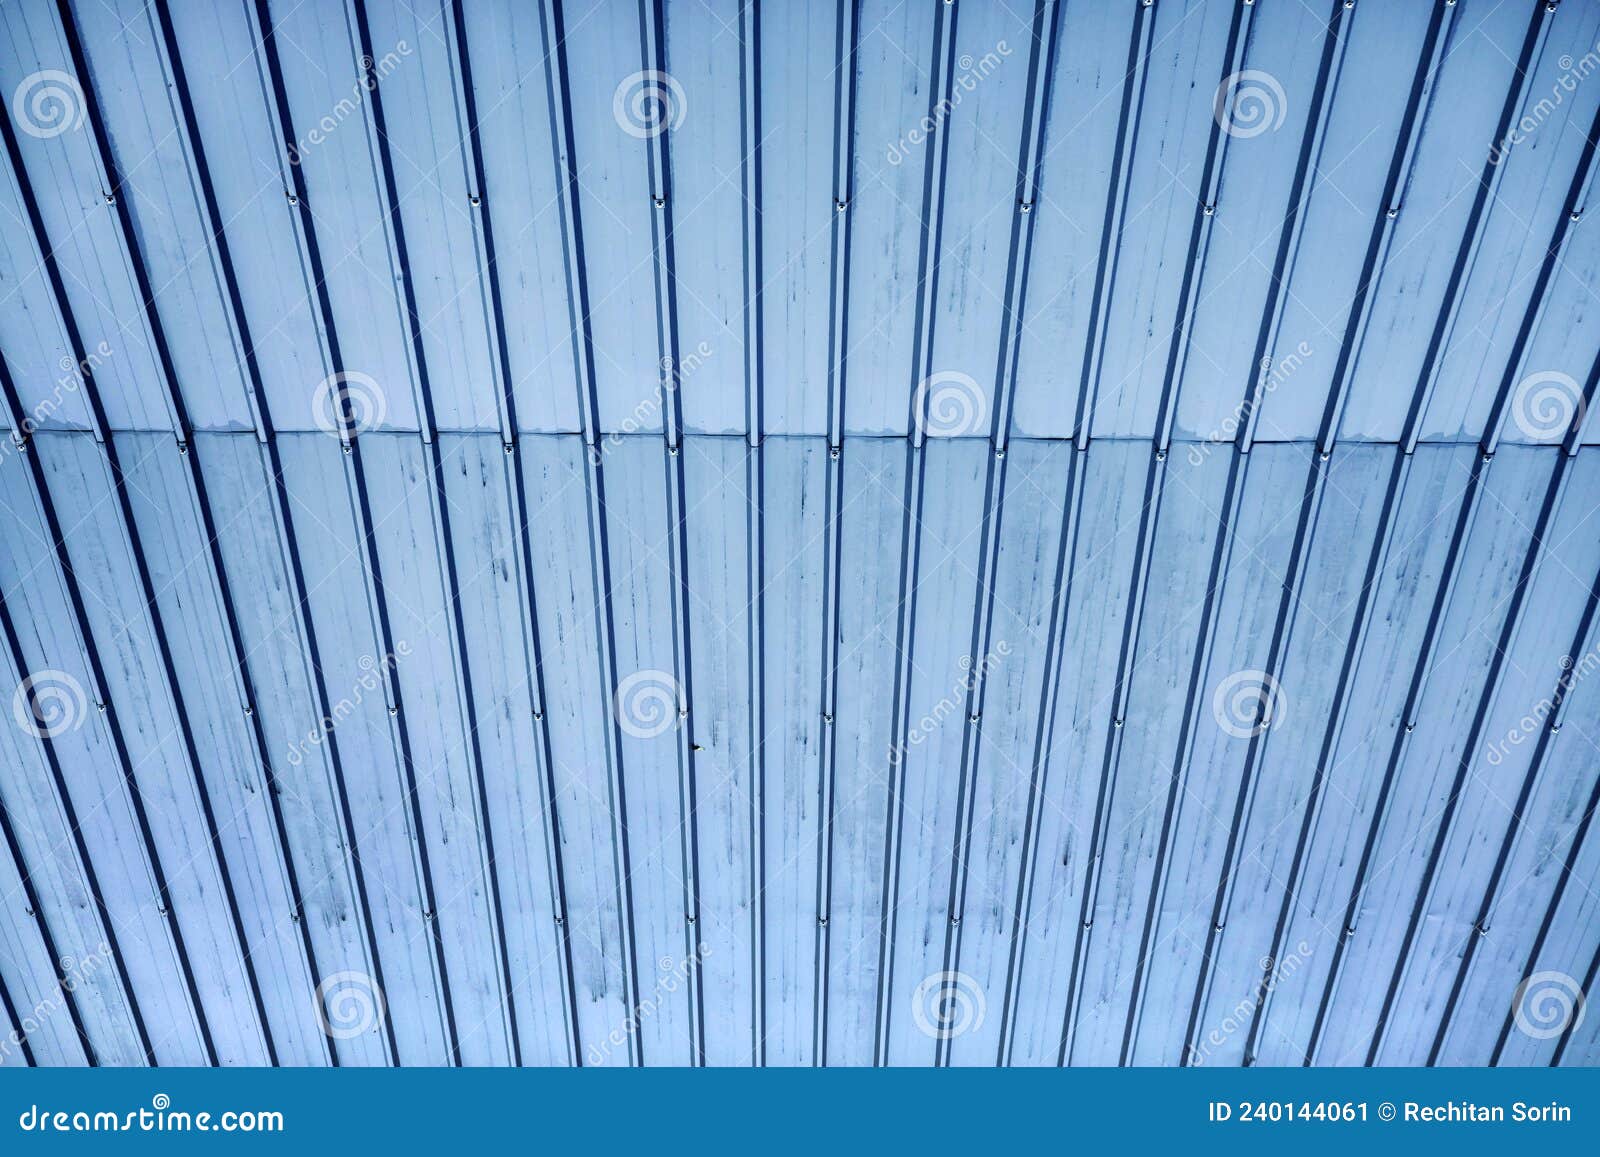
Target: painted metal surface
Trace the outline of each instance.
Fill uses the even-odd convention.
[[[28,0],[0,11],[5,173],[0,185],[0,617],[8,707],[0,735],[0,1064],[1597,1064],[1600,1050],[1580,996],[1596,985],[1600,607],[1593,232],[1586,214],[1598,158],[1600,8],[1586,3],[956,2],[784,4],[748,0],[110,3]]]

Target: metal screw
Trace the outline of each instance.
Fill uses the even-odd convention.
[[[666,203],[666,198],[663,196],[656,196],[652,198],[655,206],[659,208],[664,207]]]
[[[669,444],[668,449],[669,456],[676,456],[679,452],[679,446]]]
[[[822,718],[825,725],[832,725],[834,718],[833,713],[824,713]]]
[[[398,705],[391,705],[388,709],[388,714],[395,717],[398,713]]]
[[[480,206],[480,197],[474,193],[469,196],[469,204],[475,207]]]
[[[1215,205],[1208,203],[1203,206],[1203,214],[1208,217],[1213,216],[1215,212]]]
[[[1155,460],[1158,462],[1164,462],[1166,458],[1166,451],[1158,449],[1155,453]]]
[[[1578,210],[1574,210],[1570,215],[1570,220],[1575,223],[1581,220],[1582,216],[1582,209]]]
[[[836,199],[835,204],[836,212],[842,212],[846,211],[848,203],[845,199]]]
[[[298,204],[298,196],[292,192],[287,194],[288,203],[292,206]]]
[[[1398,217],[1399,207],[1395,206],[1387,210],[1386,216],[1390,219],[1394,219]]]
[[[514,443],[506,442],[503,447],[506,454],[509,455],[514,453]]]
[[[841,457],[841,447],[835,446],[829,449],[830,459],[837,460]]]
[[[1025,200],[1018,203],[1021,212],[1026,213],[1030,212],[1034,204],[1030,201]]]

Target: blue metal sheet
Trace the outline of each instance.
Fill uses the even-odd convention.
[[[0,453],[0,576],[8,634],[0,679],[59,672],[82,720],[58,736],[0,738],[2,1032],[37,1021],[0,1063],[572,1064],[1596,1063],[1595,1017],[1565,1035],[1527,1032],[1524,979],[1595,984],[1593,698],[1583,678],[1542,706],[1594,648],[1595,440],[1590,188],[1597,166],[1593,6],[1128,5],[589,3],[78,5],[27,0],[0,15],[7,157],[0,185],[0,385],[10,437]],[[912,421],[925,375],[956,386],[961,436],[925,438]],[[1276,693],[1271,727],[1242,737],[1217,721],[1216,704],[1249,703],[1254,678]],[[94,962],[67,1007],[36,1018],[67,958]],[[334,371],[356,392],[360,429],[329,437]],[[1227,103],[1243,72],[1262,107]]]

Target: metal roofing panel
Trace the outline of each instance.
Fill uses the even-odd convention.
[[[1595,1063],[1592,1022],[1543,1037],[1525,1030],[1527,977],[1592,988],[1597,966],[1593,875],[1590,658],[1597,628],[1594,427],[1589,197],[1600,114],[1587,84],[1600,17],[1590,6],[1131,5],[592,3],[80,5],[32,0],[5,12],[0,350],[8,439],[0,458],[0,616],[19,725],[0,744],[1,1029],[22,1028],[64,956],[97,968],[0,1063],[572,1064]]]

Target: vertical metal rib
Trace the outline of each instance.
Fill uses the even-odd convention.
[[[747,546],[749,563],[750,613],[749,653],[751,765],[752,783],[750,825],[752,918],[752,1066],[765,1066],[767,1029],[766,1006],[766,827],[767,805],[765,637],[765,575],[764,374],[762,289],[763,285],[760,140],[761,135],[760,16],[759,0],[748,0],[740,5],[741,87],[741,122],[743,202],[744,345],[747,409],[746,493],[751,496],[748,503]]]
[[[19,1046],[23,1059],[28,1067],[36,1067],[37,1063],[29,1038],[21,1026],[22,1022],[17,1013],[17,1009],[5,980],[3,972],[0,972],[0,1009],[3,1009],[5,1019],[0,1025],[8,1029],[7,1040],[14,1042]],[[0,803],[0,823],[8,836],[10,832],[9,822],[5,817],[4,806]],[[25,873],[19,863],[18,868],[19,877],[25,877]]]
[[[504,1022],[512,1064],[521,1065],[522,1054],[493,830],[487,803],[488,791],[462,606],[442,454],[438,439],[428,433],[438,429],[431,383],[395,175],[365,0],[351,0],[359,42],[363,86],[370,95],[371,121],[382,178],[386,213],[399,268],[400,282],[418,392],[422,403],[424,453],[428,456],[431,485],[428,490],[438,546],[443,562],[444,595],[448,603],[451,651],[460,676],[457,689],[473,771],[472,800],[478,831],[480,864],[485,875],[502,997]]]
[[[762,283],[760,5],[758,0],[741,0],[739,5],[742,274],[743,284],[742,332],[746,438],[745,475],[747,550],[749,718],[751,791],[749,808],[751,925],[751,1066],[764,1067],[766,1058],[766,807],[765,550],[764,404]]]
[[[591,569],[597,592],[596,623],[601,644],[600,661],[603,698],[609,703],[617,686],[615,630],[611,603],[609,546],[606,533],[603,461],[587,278],[583,256],[583,236],[569,91],[563,12],[557,0],[540,0],[541,26],[544,39],[547,87],[567,274],[569,307],[582,429],[585,444],[585,485],[590,535]],[[626,796],[621,757],[620,723],[614,718],[604,727],[614,865],[619,908],[620,947],[624,1003],[630,1010],[638,1007],[639,985]],[[628,1033],[629,1063],[638,1066],[645,1062],[639,1033]]]
[[[1125,621],[1116,677],[1112,723],[1102,762],[1072,962],[1057,1059],[1060,1066],[1069,1063],[1079,1021],[1078,1013],[1093,924],[1093,915],[1109,833],[1109,816],[1119,776],[1123,729],[1150,574],[1150,561],[1167,479],[1166,462],[1187,362],[1187,352],[1216,205],[1230,139],[1215,122],[1208,137],[1200,203],[1196,204],[1157,418],[1153,452],[1145,483],[1131,591],[1135,591]],[[1236,5],[1232,14],[1221,74],[1224,78],[1240,71],[1246,57],[1253,20],[1253,5]],[[1235,485],[1239,462],[1230,463],[1228,502],[1237,503]],[[1088,416],[1077,440],[1080,448],[1088,447]],[[1231,535],[1230,525],[1221,528],[1218,545]]]
[[[827,1065],[831,936],[829,925],[833,887],[834,800],[837,762],[837,704],[840,616],[839,604],[843,509],[843,442],[846,405],[851,234],[849,210],[853,189],[855,103],[857,75],[858,0],[837,0],[833,188],[836,210],[830,230],[831,285],[829,330],[828,433],[829,456],[825,468],[824,594],[821,687],[822,736],[820,749],[818,826],[818,870],[816,912],[812,1062],[817,1068]]]
[[[1135,10],[1102,228],[1100,248],[1091,300],[1087,338],[1072,435],[1079,451],[1086,450],[1090,441],[1109,326],[1110,304],[1115,292],[1122,231],[1131,185],[1129,170],[1137,144],[1155,20],[1154,0],[1143,0]]]
[[[448,27],[460,76],[460,96],[470,160],[469,177],[474,206],[485,206],[473,219],[483,248],[478,271],[487,295],[486,319],[493,342],[491,364],[497,380],[497,408],[508,467],[506,476],[507,506],[519,547],[513,556],[527,684],[531,693],[533,720],[537,738],[538,780],[545,823],[544,844],[553,905],[561,948],[561,998],[569,1063],[577,1066],[582,1050],[577,1012],[560,819],[549,726],[546,719],[543,656],[538,620],[524,474],[502,295],[499,284],[485,164],[473,80],[463,0],[449,0],[451,22]]]
[[[1053,594],[1045,652],[1040,708],[1036,724],[1023,838],[1019,851],[1020,870],[1015,894],[996,1065],[1010,1066],[1013,1051],[1019,999],[1039,847],[1039,833],[1053,747],[1056,712],[1060,699],[1059,688],[1066,641],[1086,483],[1087,452],[1073,446],[1070,452],[1067,491],[1053,582]]]
[[[970,677],[962,727],[962,759],[957,784],[957,802],[942,970],[948,973],[959,970],[962,925],[969,875],[973,817],[981,744],[981,720],[984,705],[1007,472],[1006,454],[1016,382],[1016,363],[1033,231],[1032,222],[1055,51],[1059,7],[1055,0],[1036,0],[1031,30],[1028,84],[1021,134],[1000,339],[996,353],[994,420],[990,434],[993,450],[986,467],[984,512],[981,526],[976,598],[969,648]],[[951,1037],[939,1035],[935,1042],[935,1065],[950,1064]]]
[[[1574,1015],[1566,1026],[1553,1052],[1549,1063],[1551,1067],[1560,1066],[1580,1019]],[[1581,985],[1581,991],[1594,992],[1597,976],[1600,972],[1600,948],[1597,948],[1587,969]]]
[[[698,815],[694,702],[687,535],[686,473],[682,453],[683,429],[672,189],[670,130],[648,136],[650,191],[658,211],[651,217],[659,346],[667,375],[664,430],[667,454],[665,465],[668,511],[667,530],[673,595],[674,657],[683,699],[691,708],[675,732],[680,783],[685,959],[698,959],[697,929],[700,913]],[[643,68],[668,75],[664,0],[638,0]],[[703,971],[697,967],[689,970],[691,1059],[694,1065],[705,1065],[705,1025]]]
[[[357,424],[345,379],[345,369],[302,168],[283,163],[296,137],[267,0],[254,0],[257,40],[263,54],[280,143],[280,171],[288,171],[296,212],[291,214],[300,258],[312,284],[321,329],[324,359],[335,385],[336,420],[345,454],[345,475],[356,532],[360,540],[364,588],[380,648],[387,657],[395,653],[362,456],[354,428]],[[413,861],[423,905],[423,920],[431,941],[433,971],[442,1006],[442,1025],[453,1063],[460,1064],[460,1048],[418,790],[417,774],[400,690],[390,662],[379,663],[389,715],[391,738],[401,765],[401,788],[407,799]],[[274,472],[280,467],[273,446]]]
[[[949,99],[953,78],[957,12],[953,3],[936,4],[928,123],[938,125],[928,138],[931,146],[925,168],[920,233],[914,356],[911,377],[902,532],[902,563],[897,601],[896,662],[891,728],[893,742],[904,751],[911,678],[926,462],[924,443],[926,398],[918,387],[933,370],[934,324],[949,134],[933,113]],[[874,1065],[887,1066],[889,1021],[892,996],[903,816],[904,759],[890,760],[875,1023]]]

